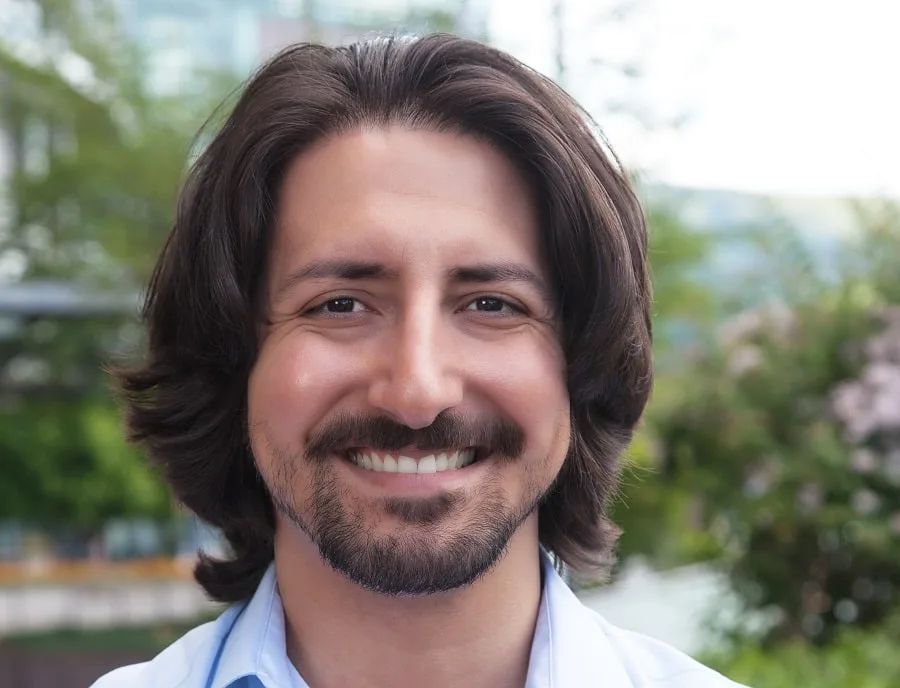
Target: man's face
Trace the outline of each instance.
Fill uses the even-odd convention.
[[[268,325],[249,383],[248,415],[251,444],[257,465],[275,504],[279,529],[300,529],[334,568],[364,587],[386,594],[421,594],[450,590],[473,582],[499,559],[513,533],[530,517],[556,477],[569,448],[569,404],[549,278],[539,248],[538,217],[527,185],[512,164],[485,143],[460,135],[391,128],[345,134],[321,142],[292,162],[282,186],[267,280]]]

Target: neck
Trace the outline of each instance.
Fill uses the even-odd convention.
[[[352,685],[361,687],[394,686],[398,688],[427,685],[432,688],[466,685],[473,688],[520,688],[525,684],[533,634],[541,596],[541,579],[536,516],[532,516],[511,539],[506,553],[489,572],[470,587],[442,594],[408,598],[388,597],[362,589],[325,564],[309,540],[288,523],[277,524],[275,567],[285,614],[288,656],[308,684],[317,688]]]

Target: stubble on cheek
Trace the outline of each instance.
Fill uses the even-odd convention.
[[[312,485],[309,477],[303,478],[299,462],[303,460],[298,452],[292,451],[275,441],[272,428],[266,421],[257,420],[249,422],[250,448],[257,470],[278,511],[291,515],[299,512],[299,507],[303,506],[298,498],[304,494],[309,494]]]

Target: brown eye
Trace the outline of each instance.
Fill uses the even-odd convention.
[[[523,309],[501,298],[486,296],[475,298],[467,307],[466,310],[474,312],[495,314],[503,316],[509,316],[523,314]]]
[[[326,300],[304,312],[305,316],[335,316],[355,314],[364,312],[368,310],[364,304],[356,298],[345,296],[338,296]]]
[[[500,300],[495,298],[486,297],[477,299],[473,302],[474,310],[486,312],[501,312],[505,304]]]
[[[357,303],[355,299],[348,297],[339,297],[328,301],[323,304],[324,309],[328,312],[333,313],[348,313],[354,311],[354,307]]]

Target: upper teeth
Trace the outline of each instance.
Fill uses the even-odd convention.
[[[433,454],[417,459],[405,455],[371,451],[351,454],[351,460],[362,468],[379,472],[412,473],[426,474],[458,469],[473,463],[475,452],[474,448]]]

